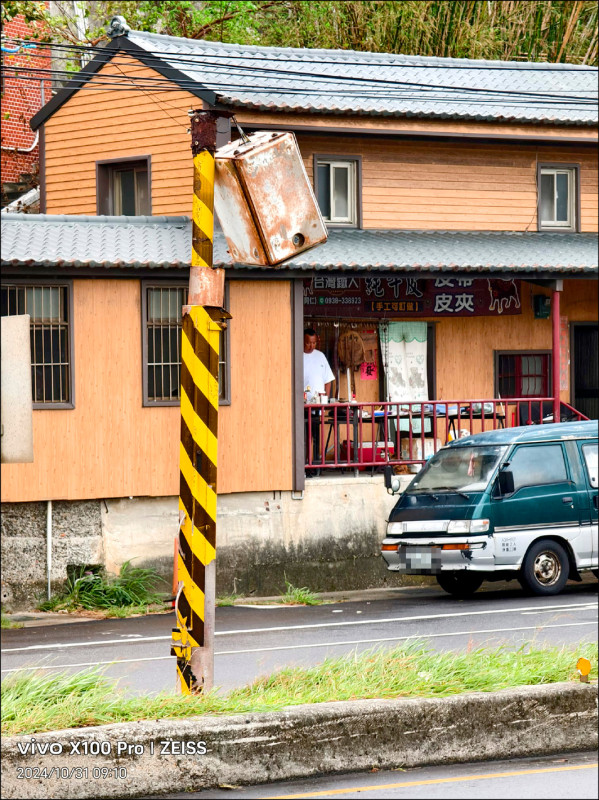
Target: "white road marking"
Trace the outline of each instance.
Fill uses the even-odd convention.
[[[223,636],[290,631],[361,625],[374,625],[398,622],[406,622],[447,618],[523,612],[546,612],[554,610],[579,610],[597,606],[587,602],[583,603],[567,603],[558,605],[541,607],[531,606],[480,611],[470,611],[400,617],[332,622],[262,628],[252,628],[224,631],[216,631],[214,636]],[[85,642],[73,642],[37,645],[33,645],[25,647],[3,649],[0,653],[20,652],[36,650],[58,649],[78,647],[87,647],[110,644],[123,644],[127,639],[119,639]],[[135,644],[152,641],[163,641],[172,639],[170,635],[138,638],[130,641]]]
[[[595,622],[581,622],[575,623],[569,622],[564,624],[518,627],[513,627],[502,629],[487,629],[471,631],[446,632],[434,634],[402,636],[373,639],[318,643],[255,648],[215,652],[215,656],[287,650],[297,650],[322,647],[333,647],[394,641],[420,640],[467,635],[533,630],[540,631],[556,628],[595,625]],[[134,663],[146,661],[170,660],[174,657],[170,656],[149,657],[129,659],[116,659],[109,661],[72,664],[60,664],[14,668],[1,670],[2,674],[24,670],[63,669],[88,666],[111,665],[125,663]]]

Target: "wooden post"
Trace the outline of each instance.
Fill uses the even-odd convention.
[[[559,422],[561,417],[560,392],[560,297],[563,284],[562,281],[556,281],[552,294],[551,313],[552,311],[552,385],[553,407],[553,422]]]

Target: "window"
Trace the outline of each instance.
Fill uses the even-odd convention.
[[[577,167],[553,166],[540,166],[538,177],[538,230],[567,230],[572,231],[577,229]]]
[[[180,384],[182,307],[187,301],[188,284],[171,285],[142,282],[143,350],[143,406],[180,405]],[[229,327],[220,335],[219,354],[219,404],[229,404]],[[228,302],[228,286],[224,294]]]
[[[588,476],[589,482],[592,487],[597,488],[598,484],[598,444],[585,444],[582,448]]]
[[[517,449],[510,459],[510,468],[514,477],[514,492],[524,486],[560,483],[568,480],[563,452],[561,445],[541,445],[537,446],[524,446]]]
[[[315,192],[321,213],[325,221],[331,225],[358,226],[360,222],[360,159],[356,157],[349,159],[337,160],[333,157],[323,156],[314,156],[314,178]]]
[[[97,213],[104,215],[121,215],[128,216],[151,215],[150,180],[150,156],[143,159],[131,159],[115,162],[97,162]]]
[[[497,352],[496,357],[496,383],[498,396],[502,398],[529,397],[548,397],[550,385],[550,352],[542,352],[523,353],[515,352]]]
[[[41,284],[15,283],[3,283],[1,290],[1,316],[29,314],[31,319],[32,389],[34,408],[73,408],[72,363],[72,336],[70,327],[71,283]]]

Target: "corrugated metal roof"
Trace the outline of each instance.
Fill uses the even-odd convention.
[[[453,272],[498,272],[580,274],[597,272],[597,234],[568,233],[469,232],[331,229],[327,243],[282,264],[275,270],[351,270]],[[106,268],[122,267],[168,269],[190,267],[191,221],[186,217],[109,217],[2,214],[2,265],[16,267],[38,265],[51,267]],[[223,233],[216,232],[214,244],[214,266],[245,270],[257,268],[231,263]],[[263,268],[264,273],[273,272],[273,268]]]
[[[597,68],[579,65],[496,61],[410,56],[339,50],[298,49],[228,44],[131,31],[128,40],[148,52],[156,53],[158,60],[179,71],[183,76],[214,92],[222,104],[261,110],[404,117],[425,117],[478,120],[586,124],[597,124]]]

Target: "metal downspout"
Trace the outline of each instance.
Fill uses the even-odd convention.
[[[47,522],[46,529],[47,551],[47,599],[51,600],[51,580],[52,558],[52,500],[47,500]]]

